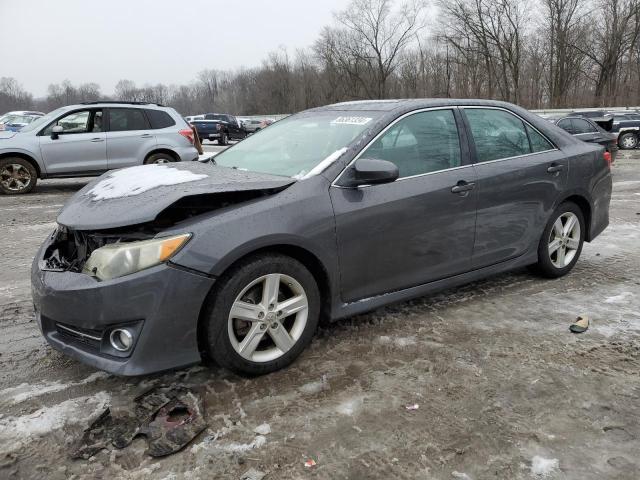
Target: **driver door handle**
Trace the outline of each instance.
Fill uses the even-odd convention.
[[[102,138],[95,138],[91,139],[91,142],[102,142],[105,140]]]
[[[561,171],[564,170],[564,165],[554,164],[553,164],[547,168],[547,172],[550,173],[556,173]]]
[[[141,135],[141,138],[152,138],[152,135],[150,134],[145,134]]]
[[[461,179],[456,185],[451,188],[451,192],[454,193],[462,193],[467,192],[475,188],[475,184],[476,183],[463,181]]]

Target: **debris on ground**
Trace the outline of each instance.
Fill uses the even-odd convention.
[[[134,404],[105,410],[84,433],[81,439],[71,455],[73,459],[83,458],[88,459],[101,450],[106,449],[111,445],[118,449],[126,448],[139,435],[145,436],[148,444],[147,454],[154,457],[166,456],[182,449],[207,427],[203,417],[203,401],[188,388],[159,386],[147,391],[134,399]]]
[[[305,468],[308,468],[316,466],[316,464],[315,460],[311,459],[307,459],[304,464]]]
[[[418,410],[419,408],[419,404],[415,403],[414,404],[410,404],[405,406],[406,410],[412,411],[414,410]]]
[[[573,324],[571,324],[569,328],[571,332],[576,333],[582,333],[586,331],[589,327],[589,317],[585,315],[580,315]]]
[[[271,428],[269,424],[265,423],[264,423],[254,428],[254,433],[261,435],[266,435],[271,433]]]
[[[265,473],[255,469],[256,468],[251,468],[245,472],[240,478],[240,480],[262,480],[266,475]]]

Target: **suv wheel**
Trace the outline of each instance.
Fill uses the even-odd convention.
[[[222,131],[221,135],[218,140],[218,144],[222,146],[227,145],[228,143],[228,138],[227,133],[223,132]]]
[[[638,145],[638,136],[632,132],[628,132],[621,135],[618,140],[619,147],[622,149],[635,149]]]
[[[292,363],[310,342],[318,324],[320,309],[320,295],[314,277],[300,262],[284,255],[269,254],[252,257],[242,262],[220,280],[219,287],[207,304],[204,320],[205,341],[208,355],[220,365],[240,374],[257,375],[273,372]]]
[[[28,161],[22,158],[16,157],[11,157],[0,160],[0,191],[6,194],[25,194],[31,192],[37,183],[37,172],[33,165]]]
[[[144,162],[144,164],[163,164],[175,162],[175,160],[170,154],[164,153],[157,153],[149,156]]]
[[[571,202],[565,202],[556,209],[550,219],[544,231],[538,247],[538,263],[533,266],[534,271],[546,277],[555,278],[563,276],[570,272],[580,256],[584,241],[585,231],[585,225],[582,211],[577,205]]]

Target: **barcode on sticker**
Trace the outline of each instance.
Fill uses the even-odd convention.
[[[360,125],[364,125],[373,119],[369,117],[347,116],[343,116],[335,119],[330,124],[339,124]]]

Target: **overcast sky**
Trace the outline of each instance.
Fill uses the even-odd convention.
[[[317,37],[322,27],[332,22],[332,12],[344,8],[349,0],[42,0],[0,0],[0,28],[3,44],[0,48],[0,76],[14,77],[29,91],[38,97],[45,94],[47,85],[68,79],[74,83],[98,82],[104,94],[112,94],[116,81],[125,78],[139,83],[187,83],[194,79],[197,73],[205,68],[228,69],[257,66],[268,52],[285,45],[291,54],[298,48],[310,46]]]

